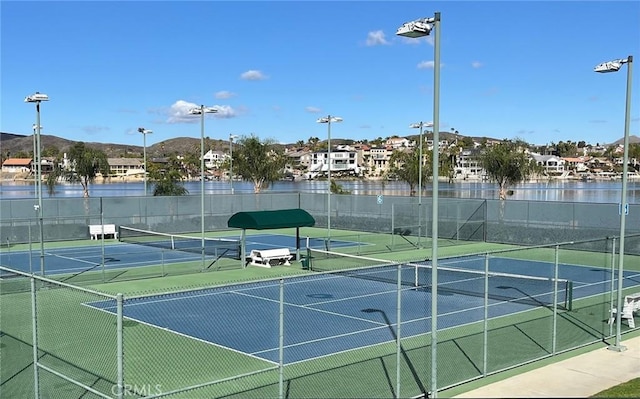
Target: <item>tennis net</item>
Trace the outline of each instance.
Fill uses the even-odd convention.
[[[119,239],[121,242],[137,244],[166,249],[197,253],[201,253],[203,241],[201,237],[190,236],[158,232],[123,226],[119,226]],[[222,238],[216,238],[204,237],[204,246],[205,254],[214,256],[218,258],[223,257],[237,259],[241,259],[241,241],[232,239]]]
[[[571,309],[573,283],[569,280],[496,272],[487,272],[476,270],[445,267],[438,265],[438,290],[449,293],[480,297],[484,297],[486,292],[488,298],[498,300],[538,306],[552,306],[555,302],[559,307],[569,310]],[[310,270],[330,273],[343,276],[397,284],[398,274],[398,262],[364,257],[308,248],[308,256],[310,260]],[[432,286],[432,267],[429,261],[400,263],[400,273],[401,285],[429,291]]]

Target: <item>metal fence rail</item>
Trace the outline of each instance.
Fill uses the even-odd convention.
[[[405,263],[351,256],[331,259],[331,270],[275,279],[238,282],[231,286],[206,286],[167,292],[163,290],[112,295],[0,266],[0,343],[3,365],[0,374],[0,392],[8,397],[182,398],[311,397],[409,397],[424,396],[612,337],[614,327],[608,322],[617,295],[616,237],[445,257],[439,260],[440,268],[474,271],[459,284],[474,280],[473,294],[464,294],[465,289],[442,290],[438,298],[438,339],[435,351],[431,346],[431,294],[427,281],[417,280],[417,285],[407,284],[406,265],[424,265],[424,258]],[[545,300],[536,301],[538,291],[529,291],[529,285],[507,280],[496,285],[490,281],[507,273],[532,275],[531,280],[548,280]],[[624,277],[624,295],[638,291],[640,270],[631,268]],[[385,263],[383,280],[343,271],[358,266],[358,273],[380,272],[367,267]],[[437,365],[438,386],[431,386],[431,364]],[[628,237],[632,248],[640,241],[640,235]],[[438,283],[450,284],[444,273]],[[628,254],[629,261],[637,261],[636,255]],[[571,280],[570,288],[559,283]],[[317,254],[313,262],[323,262]]]

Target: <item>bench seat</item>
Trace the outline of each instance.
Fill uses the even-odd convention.
[[[107,236],[113,236],[114,240],[118,238],[118,233],[115,224],[107,224],[103,225],[89,225],[89,232],[91,240],[98,240],[104,233],[104,238],[107,238]]]
[[[248,258],[247,259],[251,265],[263,267],[269,267],[283,265],[290,265],[290,261],[293,257],[288,248],[280,248],[278,249],[256,250],[252,250]]]

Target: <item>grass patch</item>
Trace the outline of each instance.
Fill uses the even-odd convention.
[[[591,396],[593,398],[636,398],[640,397],[640,378],[636,378],[627,382],[608,389]]]

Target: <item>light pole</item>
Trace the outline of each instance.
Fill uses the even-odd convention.
[[[438,289],[437,285],[438,245],[438,208],[439,144],[439,103],[440,81],[440,27],[441,13],[436,11],[433,17],[420,19],[406,23],[397,29],[397,35],[413,38],[428,36],[433,29],[435,33],[434,44],[434,88],[433,111],[433,160],[432,217],[432,263],[431,330],[431,381],[432,397],[437,397],[437,309]]]
[[[204,269],[205,261],[205,233],[204,210],[205,199],[204,190],[205,173],[204,170],[205,166],[204,157],[204,119],[206,113],[218,113],[217,109],[200,105],[199,107],[193,108],[189,111],[189,114],[194,115],[200,115],[201,123],[201,130],[200,134],[201,140],[200,150],[201,170],[201,256],[202,266]]]
[[[341,122],[343,119],[340,117],[328,115],[327,117],[318,118],[317,123],[326,123],[328,127],[327,159],[328,179],[327,202],[327,233],[328,241],[327,248],[330,249],[331,245],[331,168],[332,164],[331,157],[331,123]]]
[[[607,62],[597,65],[594,69],[595,72],[603,73],[616,72],[621,68],[623,64],[627,63],[627,79],[624,136],[623,172],[622,181],[622,187],[620,209],[620,237],[618,267],[617,307],[616,318],[616,337],[614,345],[607,348],[609,349],[621,352],[627,349],[626,347],[621,345],[621,316],[623,305],[622,291],[623,289],[623,280],[625,244],[625,218],[628,211],[627,194],[629,135],[631,100],[632,76],[632,66],[633,58],[630,54],[627,59],[620,59]]]
[[[418,241],[420,244],[421,236],[421,232],[422,224],[421,226],[422,207],[421,209],[422,201],[422,182],[423,148],[423,127],[433,127],[433,122],[421,122],[415,123],[410,125],[410,128],[420,128],[419,139],[419,169],[418,192],[418,208],[419,212],[418,217]]]
[[[34,165],[35,163],[37,151],[37,144],[36,137],[38,136],[36,124],[33,124],[33,149]],[[34,178],[34,195],[37,201],[38,197],[38,194],[37,185],[35,177]],[[42,129],[42,126],[40,126],[40,129]]]
[[[233,181],[233,140],[239,137],[239,136],[231,134],[229,135],[230,151],[230,182],[231,194],[234,194]]]
[[[147,193],[147,171],[146,150],[146,135],[149,134],[153,133],[152,130],[149,130],[142,127],[140,127],[137,131],[143,135],[143,158],[144,180],[144,194],[146,197]]]
[[[37,203],[34,207],[38,216],[39,224],[40,267],[42,276],[45,276],[44,253],[43,215],[42,201],[41,178],[42,180],[41,171],[42,166],[41,159],[41,140],[40,107],[40,103],[49,100],[48,95],[37,92],[26,97],[24,101],[30,103],[36,103],[36,123],[34,127],[36,134],[36,143],[34,156],[36,163],[36,183]]]

